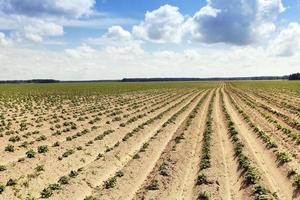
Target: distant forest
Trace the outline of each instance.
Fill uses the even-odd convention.
[[[289,76],[260,76],[258,77],[225,77],[207,78],[125,78],[120,81],[123,82],[150,82],[169,81],[224,81],[229,80],[227,81],[234,80],[279,80],[288,79]]]
[[[5,80],[1,81],[0,79],[0,84],[11,83],[75,83],[96,82],[151,82],[170,81],[168,82],[175,81],[220,81],[241,80],[300,80],[300,73],[297,73],[286,76],[268,76],[246,77],[227,77],[221,78],[223,77],[209,78],[124,78],[120,80],[96,80],[74,81],[62,81],[51,79],[42,79],[22,80]]]
[[[294,73],[296,74],[292,74],[289,76],[289,80],[300,80],[300,73]]]

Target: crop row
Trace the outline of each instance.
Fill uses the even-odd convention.
[[[62,154],[62,158],[65,157],[66,157],[74,153],[74,150],[70,149],[67,149],[65,153]],[[29,151],[28,154],[27,158],[29,156],[31,158],[35,156],[35,152],[33,151]],[[101,139],[102,137],[101,138],[99,137],[101,136],[95,138],[95,140],[97,140]],[[107,152],[112,149],[110,148],[109,148],[105,151]],[[59,144],[55,143],[57,145],[52,145],[56,147],[57,146],[59,146]],[[115,145],[115,148],[119,143],[118,141]],[[177,104],[175,105],[179,105],[184,99]],[[104,136],[108,134],[103,134],[103,136]],[[79,149],[77,148],[77,150],[81,150]],[[99,153],[98,157],[100,155]]]
[[[239,139],[239,134],[235,127],[235,125],[230,116],[226,108],[224,100],[224,96],[221,92],[221,96],[222,108],[223,112],[227,126],[228,133],[234,146],[234,152],[236,157],[238,161],[239,166],[242,171],[242,172],[244,179],[244,183],[249,186],[252,186],[252,195],[255,200],[266,199],[272,199],[272,193],[259,183],[260,179],[260,175],[259,170],[255,167],[254,167],[252,162],[244,152],[244,150],[245,146],[240,138]]]
[[[161,126],[151,138],[141,146],[139,150],[134,154],[133,159],[140,159],[141,157],[146,151],[149,147],[151,145],[151,141],[155,139],[158,135],[159,134],[171,124],[174,123],[180,114],[187,110],[191,103],[193,103],[199,95],[195,96],[190,102],[175,113],[164,123]],[[206,98],[207,94],[201,98],[201,99],[195,107],[191,112],[187,118],[184,125],[185,129],[187,129],[199,108],[205,98]],[[115,187],[115,186],[117,182],[118,178],[122,178],[116,174],[115,175],[109,178],[103,182],[103,189],[109,189]],[[152,180],[148,186],[146,187],[150,190],[155,190],[159,189],[160,184],[158,180]],[[167,172],[163,169],[166,169],[164,167],[160,167],[160,172],[165,175],[167,175]],[[89,196],[85,198],[93,198],[95,197]]]
[[[206,118],[205,129],[203,135],[203,141],[201,154],[201,159],[199,165],[199,174],[197,178],[196,184],[199,185],[206,184],[210,184],[213,182],[211,181],[210,181],[205,173],[205,170],[211,167],[211,146],[212,128],[213,116],[212,118],[213,106],[216,93],[214,92],[211,99],[209,103],[208,110]],[[198,199],[209,199],[209,193],[205,191],[203,191],[198,195]]]
[[[280,119],[292,128],[297,129],[295,130],[300,130],[300,123],[294,119],[293,119],[286,115],[276,110],[265,104],[258,102],[257,101],[258,107],[259,107],[270,113],[274,115]],[[244,93],[242,94],[246,96],[245,97],[252,99],[251,98],[248,94],[246,94]]]
[[[300,135],[294,132],[294,131],[287,127],[282,125],[282,124],[271,115],[263,112],[259,109],[257,108],[256,103],[251,100],[248,97],[247,99],[241,95],[237,93],[234,92],[237,96],[243,100],[247,105],[253,109],[254,109],[264,118],[269,122],[275,125],[277,129],[284,133],[287,136],[292,139],[295,143],[299,145],[300,143]]]
[[[130,132],[126,134],[126,136],[121,140],[117,142],[111,147],[107,147],[107,149],[103,152],[99,153],[95,160],[103,159],[105,155],[105,153],[107,153],[111,151],[115,148],[119,146],[121,143],[126,141],[131,137],[136,134],[140,131],[146,127],[144,126],[148,126],[151,124],[155,121],[161,119],[163,115],[167,112],[171,111],[172,109],[176,107],[184,101],[184,99],[183,99],[172,106],[162,112],[154,117],[139,125]],[[171,118],[174,119],[174,115],[178,115],[178,112],[183,112],[183,110],[187,109],[188,105],[189,105],[198,98],[200,94],[198,94],[185,106],[179,111],[172,116]],[[108,185],[114,185],[116,182],[117,178],[118,177],[114,176],[110,178],[103,184]],[[148,149],[148,143],[144,143],[141,148],[140,147],[139,153],[143,152],[147,147]],[[134,159],[138,159],[138,153],[134,156],[133,157]],[[159,132],[158,130],[157,135]],[[168,120],[169,122],[171,121],[169,120]]]
[[[265,143],[267,148],[269,149],[273,149],[273,151],[271,152],[275,153],[277,160],[280,164],[284,164],[289,162],[292,161],[291,155],[287,152],[279,149],[278,145],[272,140],[270,136],[258,127],[244,111],[240,109],[236,103],[232,98],[233,97],[229,96],[230,101],[238,111],[245,121],[251,128],[256,135]],[[287,173],[287,176],[290,177],[294,176],[294,181],[293,185],[296,187],[299,187],[299,179],[300,175],[297,173],[296,169],[289,169]]]

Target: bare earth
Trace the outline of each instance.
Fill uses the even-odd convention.
[[[174,200],[206,199],[221,200],[239,200],[256,199],[257,186],[264,188],[263,193],[259,194],[261,199],[300,200],[299,187],[295,186],[294,179],[300,172],[300,145],[296,143],[294,138],[286,133],[288,129],[296,135],[300,133],[300,129],[292,123],[300,122],[300,113],[298,113],[300,98],[291,93],[275,94],[258,90],[246,90],[235,88],[227,83],[220,83],[217,87],[209,89],[162,89],[119,95],[104,95],[100,98],[77,98],[77,104],[67,99],[62,99],[59,106],[45,100],[38,100],[29,104],[25,102],[18,102],[18,106],[10,106],[0,102],[0,107],[3,114],[0,142],[0,200],[21,199],[27,200],[40,199],[105,200],[109,199],[128,200],[132,199],[163,200],[167,199]],[[234,140],[230,134],[229,125],[230,119],[237,133],[238,140],[243,144],[242,151],[259,177],[254,183],[247,182],[246,174],[247,170],[239,163]],[[258,136],[259,131],[276,144],[274,148],[268,148],[263,137]],[[277,156],[284,151],[291,159],[282,163]],[[204,157],[209,160],[210,166],[201,168]],[[36,153],[32,156],[28,155],[31,149]],[[252,127],[250,121],[256,125],[257,130]],[[9,145],[13,145],[14,150],[9,151]],[[209,139],[203,136],[209,132]],[[290,176],[291,168],[295,173]],[[47,148],[43,153],[42,146]],[[202,156],[208,151],[208,156]],[[279,129],[278,125],[284,128]]]

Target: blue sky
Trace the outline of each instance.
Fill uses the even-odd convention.
[[[178,0],[169,1],[165,0],[163,1],[155,0],[151,1],[147,0],[128,0],[124,1],[116,0],[108,0],[106,1],[98,1],[96,5],[96,8],[101,11],[102,10],[118,15],[123,16],[128,16],[141,19],[143,18],[146,11],[150,11],[156,9],[161,6],[167,4],[173,5],[179,7],[181,11],[185,14],[192,14],[199,10],[198,9],[206,4],[206,0],[184,0],[186,1]]]
[[[12,79],[51,78],[66,80],[77,79],[83,80],[92,79],[113,79],[127,77],[200,77],[233,76],[281,75],[300,71],[300,0],[199,0],[96,0],[43,0],[1,0],[0,5],[0,70],[4,73],[0,74],[1,80]]]
[[[126,18],[134,20],[139,21],[143,20],[144,16],[147,11],[151,11],[156,9],[164,5],[169,4],[175,6],[179,8],[181,13],[186,16],[191,16],[195,14],[200,8],[206,5],[206,0],[176,0],[170,1],[166,0],[162,1],[158,0],[151,1],[147,0],[124,0],[126,1],[118,0],[99,0],[101,1],[96,1],[95,8],[98,12],[102,13],[111,17],[115,17]],[[288,11],[279,14],[276,23],[283,25],[288,23],[291,21],[300,22],[300,0],[282,0],[283,3]],[[73,40],[77,38],[83,39],[87,35],[91,37],[94,37],[106,31],[107,27],[101,27],[96,26],[85,30],[83,30],[80,28],[66,28],[66,39]],[[130,23],[128,24],[124,24],[123,27],[130,30],[132,24]],[[112,25],[118,25],[117,23]],[[106,17],[102,16],[101,18]]]
[[[168,4],[173,5],[179,7],[182,13],[188,15],[192,15],[199,10],[199,8],[206,5],[206,0],[175,0],[171,1],[165,0],[164,1],[156,0],[151,1],[147,0],[127,0],[123,1],[117,0],[104,0],[102,1],[97,1],[96,5],[96,9],[100,11],[108,12],[113,14],[126,17],[129,16],[134,18],[143,19],[145,11],[153,10],[163,5]],[[295,16],[300,10],[300,2],[296,0],[284,0],[283,3],[286,7],[289,7],[289,12],[283,14],[284,17],[293,18],[299,21],[299,17]]]
[[[142,0],[124,0],[126,1],[118,0],[99,0],[101,1],[96,1],[95,10],[103,14],[103,16],[91,17],[95,19],[100,18],[100,19],[109,17],[124,18],[131,19],[137,22],[143,20],[146,12],[154,10],[164,5],[169,4],[175,6],[177,6],[184,15],[192,15],[197,12],[198,8],[204,6],[206,3],[206,1],[186,0],[183,2],[182,0],[166,1],[160,1],[154,0],[156,1]],[[93,37],[98,36],[106,31],[107,27],[103,26],[103,27],[99,26],[95,26],[84,30],[80,28],[66,28],[65,40],[70,40],[74,41],[79,38],[84,40],[86,36]],[[130,29],[133,24],[129,23],[127,24],[123,24],[123,28]],[[118,23],[113,23],[110,25],[118,25]],[[72,45],[75,45],[73,41]]]

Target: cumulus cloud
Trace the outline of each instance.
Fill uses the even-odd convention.
[[[227,43],[237,45],[246,45],[255,42],[262,41],[270,36],[276,29],[275,23],[277,16],[285,10],[281,0],[207,0],[207,4],[194,14],[194,16],[187,19],[179,12],[179,8],[169,5],[165,5],[153,11],[147,11],[145,18],[140,24],[133,27],[132,31],[134,36],[148,41],[164,43],[165,42],[172,42],[179,43],[186,32],[191,33],[193,39],[206,43]]]
[[[130,40],[131,38],[131,33],[125,30],[120,26],[113,26],[109,28],[107,33],[104,34],[104,35],[105,38],[109,38],[115,40]]]
[[[0,32],[0,47],[3,46],[8,46],[9,44],[9,42],[6,37],[4,33]]]
[[[20,0],[2,0],[0,3],[0,12],[10,15],[12,14],[17,15],[22,15],[31,17],[40,16],[60,16],[64,17],[77,18],[86,15],[90,14],[95,3],[95,0]]]
[[[184,21],[183,15],[179,11],[180,8],[168,5],[164,5],[156,10],[150,11],[152,12],[147,11],[144,21],[137,25],[133,27],[133,33],[136,37],[154,42],[162,43],[169,42],[173,42],[177,43],[181,41],[182,33],[183,35],[182,25]]]
[[[130,43],[134,41],[130,32],[124,29],[120,26],[110,26],[112,27],[108,28],[107,32],[102,35],[102,36],[95,38],[90,38],[86,41],[89,43],[99,45],[117,45],[122,43],[122,44],[126,43]]]
[[[220,9],[216,9],[212,7],[209,5],[202,7],[197,14],[198,15],[203,15],[201,16],[205,15],[208,16],[217,17],[218,13],[222,12],[221,11]]]
[[[0,29],[3,29],[12,31],[12,39],[21,42],[25,41],[38,42],[44,42],[45,38],[56,36],[62,36],[64,33],[63,26],[71,22],[76,23],[74,22],[80,23],[83,19],[82,17],[94,14],[93,8],[96,2],[95,0],[20,0],[0,0],[0,23],[1,21]]]
[[[86,58],[94,58],[95,56],[96,50],[85,44],[82,44],[82,45],[74,49],[66,49],[65,52],[67,55],[73,58],[81,58],[79,59]]]
[[[194,39],[209,43],[229,43],[239,45],[249,44],[256,41],[261,37],[264,37],[275,29],[274,21],[279,13],[283,12],[284,10],[281,0],[207,0],[207,5],[203,7],[191,18],[186,22],[189,24],[191,33]]]
[[[268,21],[269,20],[271,21],[276,19],[278,14],[284,11],[285,9],[283,5],[281,0],[258,0],[257,3],[257,16],[259,20],[264,20]]]
[[[63,27],[57,24],[51,22],[47,22],[42,20],[31,20],[28,24],[24,25],[24,27],[15,33],[15,37],[18,41],[27,40],[39,43],[39,42],[43,42],[44,38],[44,37],[48,37],[59,36],[63,35],[64,33]]]
[[[263,38],[263,39],[271,33],[275,31],[276,27],[275,23],[274,22],[279,14],[285,11],[285,9],[283,5],[281,0],[258,0],[257,5],[257,10],[256,19],[253,26],[253,31],[257,38]]]
[[[268,50],[272,55],[281,56],[292,56],[296,54],[296,53],[300,51],[300,25],[297,23],[290,23],[285,29],[281,30],[279,34],[272,40],[270,42]]]
[[[111,59],[116,60],[114,59],[132,60],[144,54],[145,52],[141,45],[142,41],[137,40],[132,37],[132,34],[128,31],[124,29],[120,26],[112,26],[101,36],[97,38],[90,38],[86,41],[90,44],[95,45],[99,45],[103,47],[103,51],[107,55],[106,58],[110,57]]]

